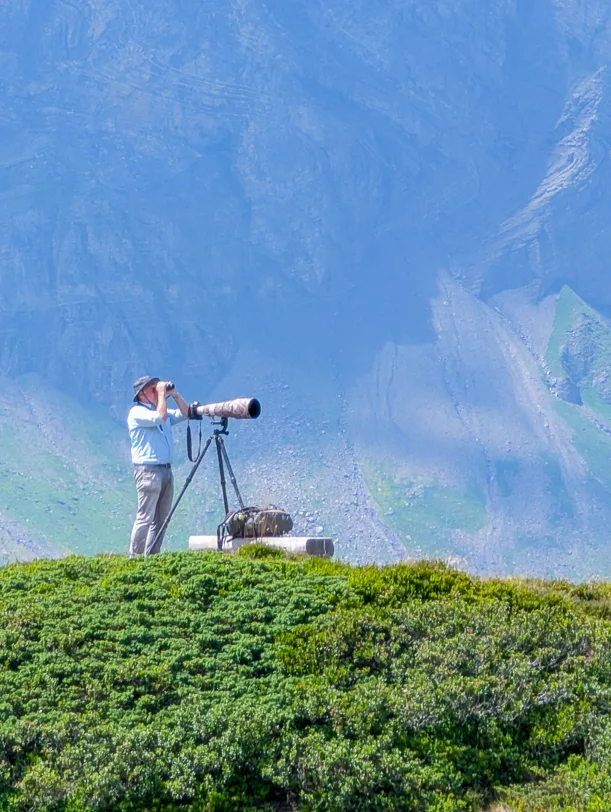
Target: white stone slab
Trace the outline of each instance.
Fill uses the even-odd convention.
[[[272,547],[279,548],[291,553],[302,553],[312,556],[324,558],[331,558],[334,553],[334,544],[331,538],[306,536],[300,537],[284,536],[280,537],[264,537],[253,539],[236,538],[225,541],[222,552],[233,552],[246,544],[260,543]],[[195,535],[189,537],[189,550],[218,550],[217,535]]]

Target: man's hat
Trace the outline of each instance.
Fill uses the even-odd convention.
[[[137,403],[138,396],[147,385],[154,382],[156,383],[160,381],[160,378],[156,377],[147,376],[143,376],[134,381],[133,386],[134,394],[133,401]]]

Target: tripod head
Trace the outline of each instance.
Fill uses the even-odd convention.
[[[212,420],[210,425],[220,427],[213,430],[213,436],[217,437],[221,435],[228,435],[228,422],[229,422],[227,417],[224,417],[217,421]]]

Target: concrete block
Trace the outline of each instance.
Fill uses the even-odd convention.
[[[234,552],[244,545],[259,543],[278,548],[290,553],[303,553],[314,557],[331,558],[334,554],[334,544],[331,538],[325,537],[304,536],[300,537],[284,536],[280,537],[264,537],[253,539],[236,538],[225,541],[222,552]],[[216,535],[195,535],[189,537],[189,550],[218,550]]]

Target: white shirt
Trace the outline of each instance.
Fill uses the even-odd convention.
[[[162,464],[173,463],[173,440],[171,427],[187,419],[178,409],[168,409],[165,423],[154,406],[142,403],[136,403],[129,411],[127,422],[130,436],[132,463],[137,464]]]

